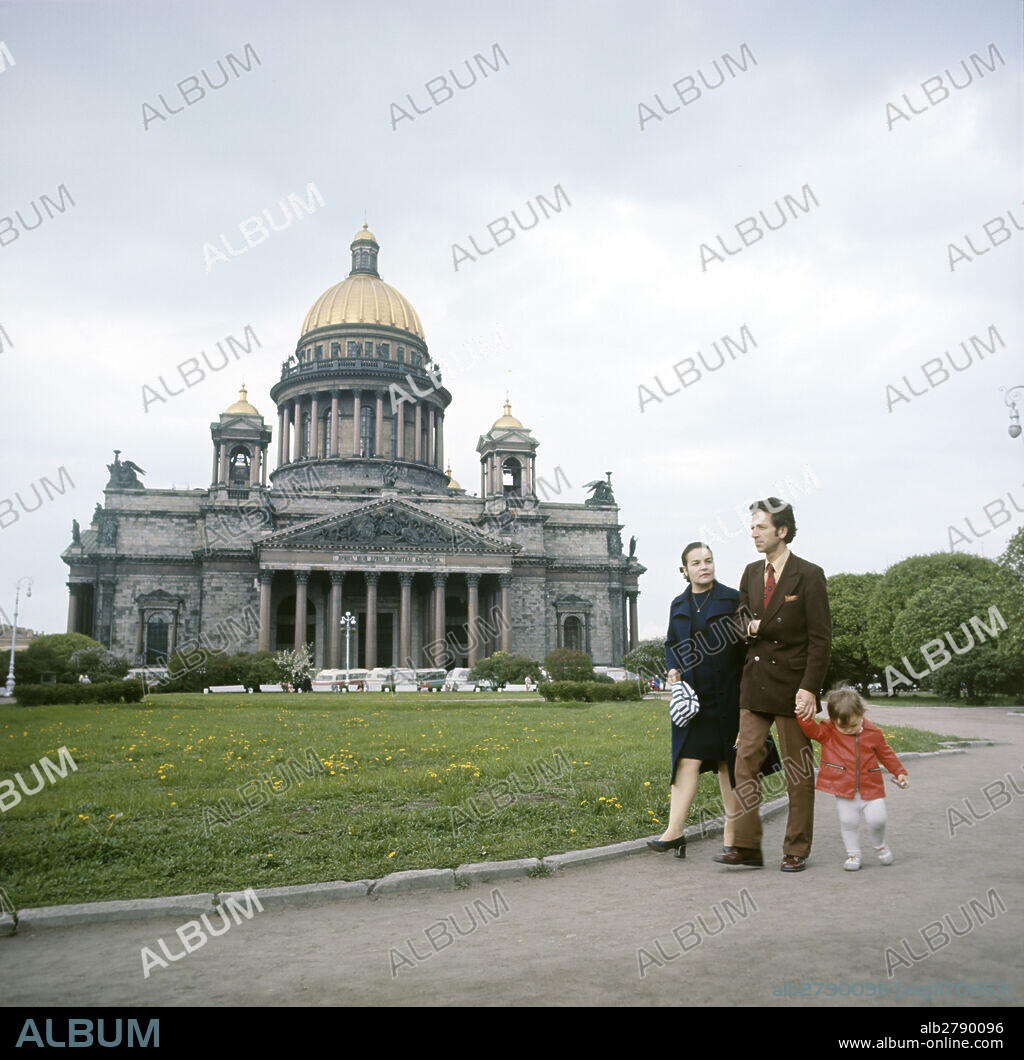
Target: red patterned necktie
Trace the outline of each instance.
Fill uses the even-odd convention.
[[[774,574],[774,569],[771,563],[767,563],[767,574],[764,589],[764,607],[766,611],[775,588],[776,584]]]

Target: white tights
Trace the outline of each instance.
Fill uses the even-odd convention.
[[[872,844],[876,849],[884,845],[887,820],[887,811],[884,797],[865,801],[858,797],[846,798],[836,796],[836,803],[842,837],[848,854],[860,854],[859,824],[861,812],[863,812]]]

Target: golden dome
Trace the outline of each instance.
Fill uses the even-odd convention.
[[[452,476],[452,469],[450,463],[445,472],[449,480],[447,489],[463,489],[460,485]]]
[[[243,383],[239,393],[239,400],[226,409],[224,414],[260,415],[257,409],[247,401],[247,391]]]
[[[496,420],[492,426],[492,430],[499,427],[525,429],[522,423],[517,419],[511,415],[510,403],[507,399],[504,405],[504,412],[503,416]]]
[[[330,326],[354,324],[374,324],[395,328],[409,333],[424,341],[424,335],[419,316],[407,299],[394,288],[380,279],[377,268],[378,244],[375,236],[364,223],[363,228],[357,232],[351,244],[352,258],[352,270],[347,278],[322,294],[306,315],[302,328],[302,336],[316,329]]]
[[[410,302],[395,289],[376,276],[365,273],[359,273],[350,276],[321,295],[306,315],[302,328],[303,335],[317,328],[343,324],[378,324],[404,330],[423,340],[424,336],[421,322]]]

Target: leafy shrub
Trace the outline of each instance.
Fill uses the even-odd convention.
[[[607,683],[594,681],[583,682],[575,681],[553,681],[540,684],[538,689],[545,700],[595,702],[622,701],[638,701],[642,698],[640,690],[635,681]]]
[[[46,685],[17,684],[15,688],[15,699],[20,706],[35,706],[63,704],[140,702],[143,695],[142,682],[135,680],[119,680],[110,682]]]

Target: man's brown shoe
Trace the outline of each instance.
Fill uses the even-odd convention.
[[[806,870],[806,858],[793,855],[785,855],[782,859],[780,869],[784,872],[799,872]]]
[[[763,856],[759,849],[732,847],[712,857],[715,862],[736,867],[763,867]]]

